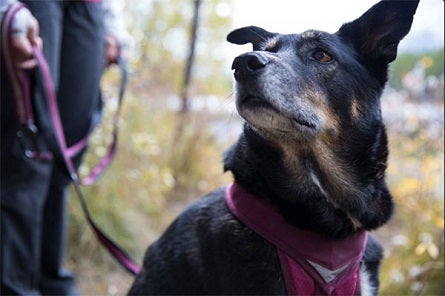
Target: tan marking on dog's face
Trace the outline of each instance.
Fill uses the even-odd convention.
[[[339,139],[338,137],[340,133],[339,120],[335,115],[330,112],[325,111],[327,112],[323,112],[323,121],[324,119],[323,125],[322,132],[320,136],[320,140],[321,140],[327,144],[327,143],[334,144]]]
[[[354,120],[359,120],[361,113],[361,108],[357,100],[358,99],[353,99],[351,103],[351,106],[350,111],[351,115]]]
[[[336,114],[332,112],[332,110],[325,102],[319,106],[318,114],[319,113],[321,125],[322,125],[320,134],[319,139],[327,145],[334,145],[339,139],[339,135],[341,134],[340,127],[340,120]]]
[[[351,188],[353,178],[348,172],[348,166],[336,157],[333,151],[332,147],[328,147],[323,141],[317,141],[313,147],[313,151],[315,155],[321,170],[325,173],[328,179],[331,191],[345,191],[345,189]]]

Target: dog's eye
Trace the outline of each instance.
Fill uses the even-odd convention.
[[[332,59],[331,55],[330,55],[326,52],[324,50],[318,49],[314,51],[312,55],[313,58],[318,61],[324,63],[330,62]]]

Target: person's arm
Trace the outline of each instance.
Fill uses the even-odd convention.
[[[13,61],[19,68],[26,69],[30,69],[36,66],[36,62],[33,58],[32,53],[32,46],[42,47],[42,41],[39,35],[39,26],[37,21],[26,7],[22,7],[15,15],[12,24],[12,39],[11,43],[12,49],[12,53],[11,51]],[[10,5],[19,2],[16,0],[0,0],[0,19],[3,19],[4,14]]]

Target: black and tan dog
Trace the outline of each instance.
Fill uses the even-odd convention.
[[[316,242],[325,241],[333,246],[331,251],[341,257],[347,240],[377,228],[388,221],[393,211],[393,202],[385,180],[385,170],[388,156],[387,139],[380,108],[380,96],[387,80],[388,64],[396,58],[398,43],[409,31],[419,1],[381,1],[356,20],[345,24],[334,34],[313,30],[291,35],[271,33],[257,27],[247,27],[236,30],[228,35],[228,41],[238,44],[252,43],[254,51],[238,56],[233,63],[237,111],[246,121],[240,140],[225,153],[224,168],[233,172],[236,187],[254,197],[251,209],[243,209],[247,216],[256,209],[256,198],[262,205],[266,204],[283,220],[279,223],[317,236]],[[137,277],[129,293],[134,294],[305,294],[297,289],[303,279],[298,277],[299,272],[305,276],[314,274],[328,285],[312,292],[334,295],[347,291],[330,284],[331,280],[344,272],[347,266],[332,270],[309,261],[313,270],[302,268],[304,260],[296,259],[297,264],[294,270],[295,290],[290,287],[288,270],[283,269],[283,255],[276,250],[282,248],[250,226],[228,206],[227,196],[228,190],[221,188],[205,196],[185,210],[157,241],[148,248],[141,273]],[[350,294],[376,295],[379,283],[378,272],[383,249],[368,235],[365,251],[360,256],[358,281]],[[276,237],[284,240],[293,239],[298,249],[299,235],[295,237]],[[317,280],[305,279],[305,285],[317,286]],[[317,250],[324,248],[318,243],[304,248]],[[264,216],[260,222],[268,221],[269,216]],[[302,245],[309,241],[302,236]],[[282,231],[277,228],[275,237]]]

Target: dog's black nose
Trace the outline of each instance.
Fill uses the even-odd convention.
[[[234,70],[234,76],[236,80],[239,80],[247,77],[257,72],[262,69],[268,64],[269,60],[262,55],[256,52],[250,52],[239,56],[235,58],[232,65],[232,69]]]

